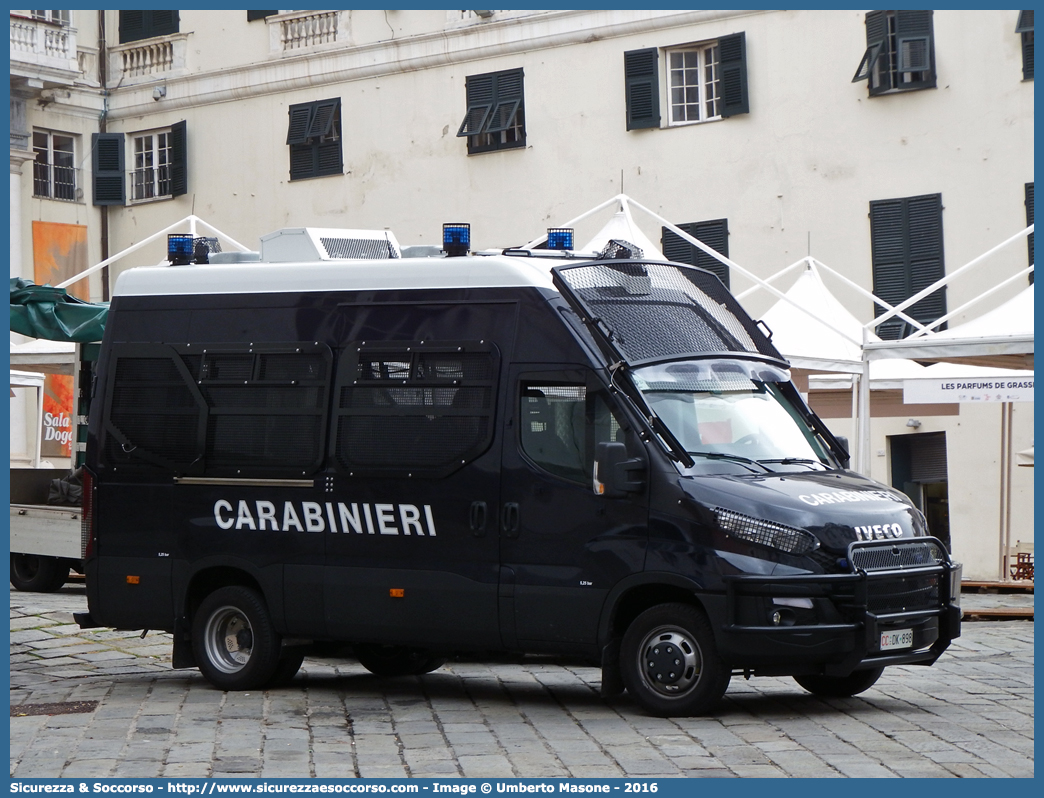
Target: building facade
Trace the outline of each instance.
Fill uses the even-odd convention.
[[[622,192],[764,278],[809,253],[891,302],[906,298],[1027,226],[1033,207],[1033,11],[181,11],[12,12],[12,275],[33,277],[58,224],[73,226],[92,265],[193,212],[248,246],[276,228],[299,226],[391,229],[403,244],[439,244],[442,222],[469,221],[475,248],[516,246]],[[1032,243],[1007,249],[959,282],[915,305],[913,316],[924,323],[940,316],[1032,263]],[[711,266],[736,290],[750,284],[652,222],[642,230],[672,258]],[[89,296],[104,300],[120,269],[164,258],[158,244],[90,279]],[[995,520],[993,509],[962,506],[954,541]],[[865,322],[875,315],[871,302],[841,287],[837,297]],[[1032,444],[1032,413],[1018,413],[1015,448]],[[1021,486],[1023,517],[1032,519],[1032,480]],[[762,291],[748,309],[756,316],[773,300]],[[902,324],[879,329],[884,338],[907,334]],[[889,482],[890,467],[874,463],[875,477]],[[576,230],[581,242],[601,224]],[[950,463],[964,462],[963,448],[950,454]]]

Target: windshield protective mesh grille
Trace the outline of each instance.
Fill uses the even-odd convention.
[[[778,359],[782,357],[714,275],[694,268],[662,263],[612,262],[555,269],[556,273],[591,318],[599,320],[610,331],[614,344],[630,363],[693,353],[739,353],[758,354]]]

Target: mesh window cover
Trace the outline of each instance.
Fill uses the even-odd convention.
[[[614,344],[631,363],[691,353],[730,352],[759,354],[782,360],[780,355],[715,278],[696,269],[656,263],[613,264],[555,268],[555,273],[575,296],[589,316],[600,320],[612,332]]]
[[[355,367],[341,371],[351,379],[351,385],[342,378],[338,396],[338,420],[335,447],[337,462],[343,469],[393,471],[434,476],[449,472],[484,452],[492,440],[492,423],[496,367],[492,352],[432,352],[411,346],[408,351],[360,352]]]
[[[110,462],[149,469],[157,467],[206,474],[247,474],[258,469],[265,473],[293,471],[295,475],[320,466],[323,458],[331,356],[329,348],[306,345],[253,347],[253,351],[211,352],[200,355],[179,352],[181,346],[133,345],[132,350],[160,354],[155,357],[117,356],[109,416],[113,434],[107,435],[105,450]],[[206,414],[206,439],[199,433],[202,413]],[[178,358],[184,364],[187,375],[177,367]]]
[[[197,434],[200,408],[191,390],[185,383],[171,356],[151,358],[125,357],[117,359],[109,412],[110,425],[127,443],[120,442],[114,435],[107,435],[106,453],[111,461],[118,463],[141,463],[141,453],[175,464],[188,464],[197,458]]]

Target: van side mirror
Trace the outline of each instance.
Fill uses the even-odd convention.
[[[622,442],[599,442],[596,446],[593,480],[593,489],[595,494],[611,498],[623,498],[627,493],[642,491],[646,485],[643,473],[647,467],[642,458],[628,459],[626,447]]]

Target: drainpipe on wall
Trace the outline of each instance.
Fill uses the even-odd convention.
[[[103,103],[103,108],[99,123],[99,133],[107,132],[108,91],[107,86],[107,43],[106,39],[105,10],[98,10],[99,56],[98,67]],[[100,239],[101,261],[106,260],[109,256],[109,233],[108,226],[109,205],[96,206],[100,208]],[[109,269],[106,265],[101,271],[102,301],[110,301]]]

